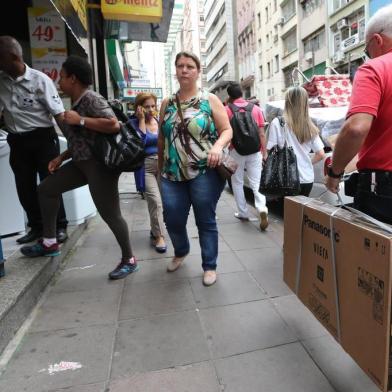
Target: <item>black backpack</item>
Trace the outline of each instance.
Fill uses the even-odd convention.
[[[233,130],[233,137],[232,142],[236,151],[241,155],[249,155],[260,151],[261,143],[260,145],[259,127],[252,115],[254,104],[250,103],[245,107],[239,107],[233,104],[228,104],[233,114],[232,118],[230,122]]]

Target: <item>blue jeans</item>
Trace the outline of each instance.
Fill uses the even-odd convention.
[[[164,178],[161,179],[161,185],[163,208],[163,215],[167,230],[175,250],[175,256],[182,257],[189,253],[190,247],[186,226],[191,205],[192,205],[199,234],[199,241],[201,249],[202,263],[202,267],[204,271],[216,269],[218,252],[218,232],[216,222],[216,206],[225,184],[214,169],[209,169],[206,173],[191,180],[178,182],[168,180]]]

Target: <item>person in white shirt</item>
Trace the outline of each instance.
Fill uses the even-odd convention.
[[[313,165],[325,157],[324,146],[319,134],[319,130],[312,121],[309,115],[308,95],[305,89],[301,87],[290,87],[286,93],[283,118],[276,117],[271,123],[269,127],[268,134],[267,150],[271,150],[276,144],[283,148],[286,137],[289,147],[291,145],[296,156],[300,180],[301,190],[300,194],[306,196],[310,195],[314,180],[314,176]],[[310,156],[311,150],[315,155]]]
[[[53,81],[45,74],[29,67],[24,63],[22,49],[17,40],[9,36],[0,36],[0,115],[2,114],[8,135],[7,140],[10,147],[10,165],[14,173],[18,197],[27,215],[28,225],[32,229],[25,235],[17,240],[20,245],[42,237],[42,218],[37,193],[37,174],[41,181],[49,175],[48,165],[51,160],[59,155],[59,140],[53,125],[53,117],[60,125],[63,120],[64,108]],[[66,229],[67,225],[63,203],[61,202],[57,223],[57,239],[62,243],[67,237]]]

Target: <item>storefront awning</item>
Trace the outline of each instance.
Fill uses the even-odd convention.
[[[166,42],[168,34],[174,6],[174,0],[165,0],[163,3],[163,14],[161,22],[157,23],[127,22],[123,21],[107,20],[104,21],[105,27],[105,38],[117,39],[123,41],[143,41]]]
[[[122,89],[127,85],[124,79],[123,68],[124,70],[123,62],[123,58],[120,49],[118,41],[113,39],[107,39],[106,42],[107,55],[108,59],[110,72],[113,78],[116,82],[119,88]]]
[[[87,31],[88,27],[87,22],[87,0],[49,0],[57,10],[76,38],[85,37],[87,36]]]

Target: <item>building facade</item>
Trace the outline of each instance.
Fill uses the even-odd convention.
[[[256,75],[257,97],[263,102],[282,99],[287,88],[292,85],[292,80],[291,75],[294,68],[298,67],[299,59],[299,53],[297,2],[296,0],[276,0],[270,1],[260,0],[256,0],[255,24],[256,24],[257,53],[256,57],[257,69]]]
[[[348,73],[352,78],[359,66],[363,64],[364,60],[365,33],[366,21],[369,17],[369,0],[356,0],[352,1],[346,0],[328,0],[328,32],[329,58],[332,66],[340,73]]]
[[[227,95],[226,90],[228,82],[238,80],[237,44],[236,23],[236,0],[206,0],[204,6],[206,46],[206,63],[207,85],[210,91],[218,95],[221,99],[225,99]]]
[[[302,70],[306,77],[310,78],[316,74],[324,74],[327,66],[328,53],[327,36],[326,25],[327,27],[327,3],[323,0],[302,0],[298,8],[299,47],[299,68]]]
[[[255,14],[255,0],[237,0],[237,27],[238,37],[237,42],[238,50],[239,76],[240,82],[243,89],[245,99],[255,95],[255,71],[256,49]]]
[[[204,0],[185,0],[183,25],[181,29],[181,46],[183,50],[193,53],[200,59],[201,65],[201,78],[200,83],[202,87],[207,87],[206,62],[206,41],[204,27]]]

